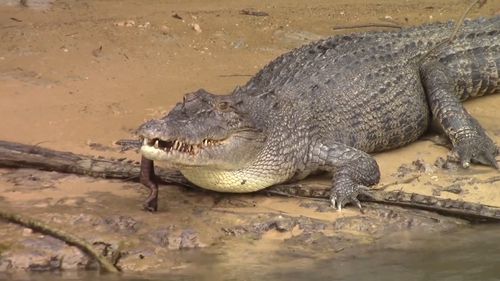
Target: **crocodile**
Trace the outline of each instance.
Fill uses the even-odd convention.
[[[331,204],[340,210],[347,202],[362,208],[357,196],[379,182],[380,172],[377,163],[370,154],[401,147],[417,140],[427,131],[432,121],[436,122],[450,141],[462,167],[467,168],[473,163],[499,168],[496,157],[500,151],[478,122],[462,105],[463,101],[500,91],[500,15],[487,19],[467,20],[451,42],[446,43],[455,25],[451,22],[430,24],[393,31],[376,31],[335,36],[305,45],[280,56],[263,68],[243,86],[237,87],[228,95],[216,95],[202,89],[189,93],[164,117],[147,121],[136,131],[142,141],[141,182],[151,190],[144,207],[152,211],[157,211],[158,191],[154,173],[154,161],[161,161],[178,170],[192,183],[200,187],[221,192],[254,192],[276,184],[299,180],[317,172],[328,172],[332,175]]]

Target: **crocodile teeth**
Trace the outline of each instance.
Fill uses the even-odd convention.
[[[177,150],[181,151],[181,153],[184,149],[185,144],[184,143],[179,141],[177,146]]]
[[[150,139],[144,138],[142,142],[143,144],[157,149],[161,149],[167,153],[171,153],[175,151],[185,154],[189,154],[194,155],[200,152],[203,148],[208,147],[214,146],[219,144],[219,141],[212,140],[208,139],[203,139],[201,143],[193,144],[183,142],[179,140],[166,140],[166,141],[156,138]]]

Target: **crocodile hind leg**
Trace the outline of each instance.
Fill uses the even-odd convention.
[[[361,193],[369,189],[367,187],[378,183],[380,177],[380,173],[378,165],[373,157],[364,152],[340,143],[332,143],[328,145],[321,145],[316,150],[312,159],[319,168],[332,174],[332,186],[330,198],[333,206],[340,210],[347,203],[351,203],[355,205],[361,210],[361,205],[357,197]]]
[[[486,135],[485,131],[475,119],[465,110],[458,97],[456,82],[451,73],[444,65],[438,62],[431,62],[423,65],[420,69],[421,77],[432,113],[437,120],[452,143],[454,150],[458,155],[461,163],[464,168],[469,167],[471,162],[499,168],[495,158],[498,153],[498,149],[492,140]]]
[[[154,161],[146,158],[142,155],[141,161],[140,178],[140,182],[150,190],[150,193],[144,204],[144,209],[148,211],[153,212],[157,211],[158,199],[158,186],[156,182],[156,178],[154,170]]]

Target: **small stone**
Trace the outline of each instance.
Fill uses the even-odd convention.
[[[150,27],[150,22],[146,22],[143,24],[138,25],[139,28],[141,28],[145,29],[149,27]]]
[[[93,50],[91,51],[93,52],[91,52],[94,57],[100,57],[102,54],[102,45],[97,48]]]
[[[122,27],[131,27],[136,25],[134,24],[136,24],[134,20],[124,20],[126,21],[121,21],[114,23],[115,26]]]
[[[125,27],[131,27],[135,26],[135,21],[131,20],[127,20],[125,23]]]
[[[453,184],[442,189],[442,191],[451,192],[449,193],[457,194],[461,194],[463,191],[460,185],[461,184],[455,183],[457,184]]]
[[[33,233],[32,229],[28,228],[24,228],[22,232],[22,236],[29,236]]]
[[[161,25],[159,29],[161,29],[159,30],[165,34],[170,32],[170,28],[169,27],[165,25]]]
[[[192,24],[191,25],[192,29],[196,31],[197,33],[201,33],[202,31],[200,26],[198,25],[200,24],[194,23]]]
[[[181,20],[183,20],[182,16],[178,15],[180,14],[175,13],[171,16],[174,18]]]
[[[243,48],[249,47],[248,46],[248,45],[245,41],[244,39],[238,39],[238,40],[231,42],[231,46],[236,49]]]

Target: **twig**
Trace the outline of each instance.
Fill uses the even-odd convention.
[[[480,9],[486,2],[486,0],[474,0],[468,7],[457,22],[456,23],[452,32],[450,36],[436,45],[421,57],[418,57],[418,64],[421,64],[428,58],[436,55],[436,53],[454,40],[460,29],[463,25],[465,19],[468,14],[473,7],[474,7],[477,3]]]
[[[250,77],[253,75],[247,74],[230,74],[228,75],[218,75],[218,77],[224,77],[222,78],[231,77]]]
[[[397,180],[393,182],[377,186],[371,190],[384,190],[388,187],[396,185],[411,183],[412,182],[420,177],[420,175],[414,175],[412,176],[401,180]]]
[[[387,28],[402,29],[402,26],[396,25],[397,24],[392,24],[386,23],[388,24],[380,23],[367,23],[369,24],[350,25],[340,25],[333,27],[333,30],[343,30],[347,29],[366,28]]]
[[[266,12],[262,11],[257,11],[250,9],[244,9],[240,11],[240,14],[245,15],[254,16],[263,17],[268,16],[270,15]]]

